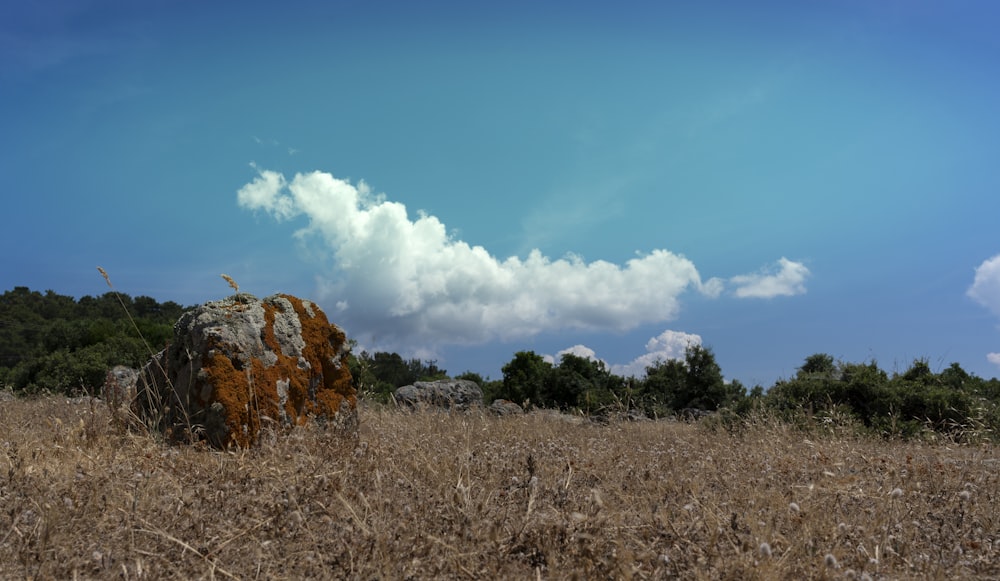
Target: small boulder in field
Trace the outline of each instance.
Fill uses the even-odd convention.
[[[273,295],[262,300],[244,292],[220,301],[206,303],[184,314],[175,325],[173,342],[149,362],[140,373],[138,406],[146,421],[177,438],[197,435],[217,447],[255,445],[265,429],[271,432],[312,421],[335,423],[355,432],[357,428],[357,398],[345,358],[347,345],[345,334],[329,321],[317,305],[290,295]]]
[[[488,407],[489,411],[498,416],[502,416],[519,415],[524,413],[523,409],[518,403],[503,399],[497,399]]]
[[[478,384],[473,381],[465,380],[442,379],[442,380],[423,382],[418,381],[411,385],[400,387],[395,391],[394,396],[399,404],[414,407],[424,406],[460,410],[466,410],[483,405],[483,396],[482,391]]]
[[[126,410],[133,410],[136,394],[136,388],[139,375],[135,369],[121,365],[117,365],[107,372],[101,395],[105,402],[113,411]]]
[[[678,419],[689,422],[694,422],[706,417],[711,416],[713,412],[697,408],[684,408],[677,413]]]

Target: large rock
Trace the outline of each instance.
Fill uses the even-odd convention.
[[[404,386],[397,389],[394,395],[399,404],[415,407],[427,406],[461,410],[482,406],[483,402],[483,396],[482,391],[478,384],[469,380],[460,380],[444,379],[430,382],[416,382],[412,385]]]
[[[347,344],[343,331],[329,323],[324,313],[313,303],[288,295],[274,295],[261,300],[244,292],[220,301],[207,303],[184,314],[174,326],[174,341],[141,370],[138,387],[137,404],[146,421],[175,438],[200,437],[219,447],[234,446],[247,447],[257,443],[264,430],[272,432],[311,421],[332,422],[357,430],[357,399],[345,357]]]

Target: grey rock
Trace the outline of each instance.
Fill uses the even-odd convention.
[[[677,413],[678,419],[685,421],[692,422],[697,421],[703,418],[713,415],[713,412],[697,408],[684,408]]]
[[[630,408],[626,413],[624,418],[628,421],[645,421],[650,420],[648,416],[643,410],[636,408]]]
[[[433,407],[460,410],[466,410],[483,405],[483,396],[482,391],[478,384],[469,380],[460,380],[445,379],[429,382],[416,382],[412,385],[400,387],[395,391],[394,396],[398,404],[416,408],[421,407]]]
[[[532,414],[546,421],[558,422],[576,425],[583,424],[589,420],[584,417],[563,413],[558,410],[550,409],[539,409],[533,411]]]
[[[618,411],[595,414],[589,417],[590,421],[598,424],[605,425],[614,423],[635,422],[648,421],[649,417],[640,409],[633,408],[626,411]]]
[[[518,403],[503,399],[497,399],[488,407],[489,411],[498,416],[522,415],[524,412],[523,408]]]

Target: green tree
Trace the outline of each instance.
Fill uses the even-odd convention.
[[[807,379],[811,378],[828,379],[833,378],[836,371],[836,365],[832,356],[824,353],[818,353],[807,357],[805,361],[798,371],[797,376],[800,379]]]
[[[684,361],[675,359],[657,360],[653,365],[646,367],[646,379],[641,382],[640,399],[642,406],[646,411],[655,415],[663,415],[669,412],[682,409],[676,405],[678,398],[677,394],[683,391],[687,376],[687,369]]]
[[[974,389],[976,384],[982,381],[977,382],[975,378],[965,371],[957,362],[953,362],[949,367],[942,372],[939,376],[941,382],[952,389],[961,390],[959,389],[970,388]]]
[[[646,408],[653,407],[652,412],[661,413],[657,406],[663,406],[675,412],[687,409],[695,409],[713,411],[730,404],[735,404],[747,394],[745,388],[738,382],[727,385],[712,349],[698,345],[691,345],[686,349],[684,361],[674,360],[658,361],[648,368],[642,391]]]
[[[520,404],[526,402],[538,405],[546,389],[546,384],[554,367],[541,356],[532,351],[520,351],[515,354],[513,359],[502,367],[503,382],[502,397]]]
[[[539,399],[542,406],[563,408],[579,407],[587,411],[594,411],[612,400],[609,388],[611,375],[603,362],[569,353],[561,355],[560,364],[551,370]]]
[[[713,411],[719,408],[726,402],[728,395],[721,369],[717,363],[711,349],[696,345],[690,345],[686,351],[685,362],[687,371],[683,387],[678,393],[674,404],[676,409],[692,408]]]

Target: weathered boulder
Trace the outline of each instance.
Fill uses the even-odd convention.
[[[429,406],[449,409],[464,410],[483,405],[483,395],[480,386],[473,381],[465,380],[442,379],[437,381],[419,382],[398,388],[394,395],[398,404],[414,407]]]
[[[107,372],[101,395],[105,403],[114,411],[133,410],[136,394],[136,390],[139,374],[135,369],[121,365],[117,365]]]
[[[184,314],[175,325],[173,342],[149,362],[140,373],[137,401],[145,420],[175,438],[199,437],[218,447],[234,446],[247,447],[257,443],[264,430],[272,431],[313,421],[338,423],[350,430],[357,430],[357,399],[346,360],[346,337],[315,304],[286,294],[273,295],[262,300],[243,292],[220,301],[206,303]]]
[[[498,416],[520,415],[524,413],[523,409],[518,403],[503,399],[498,399],[493,401],[489,407],[489,411]]]

